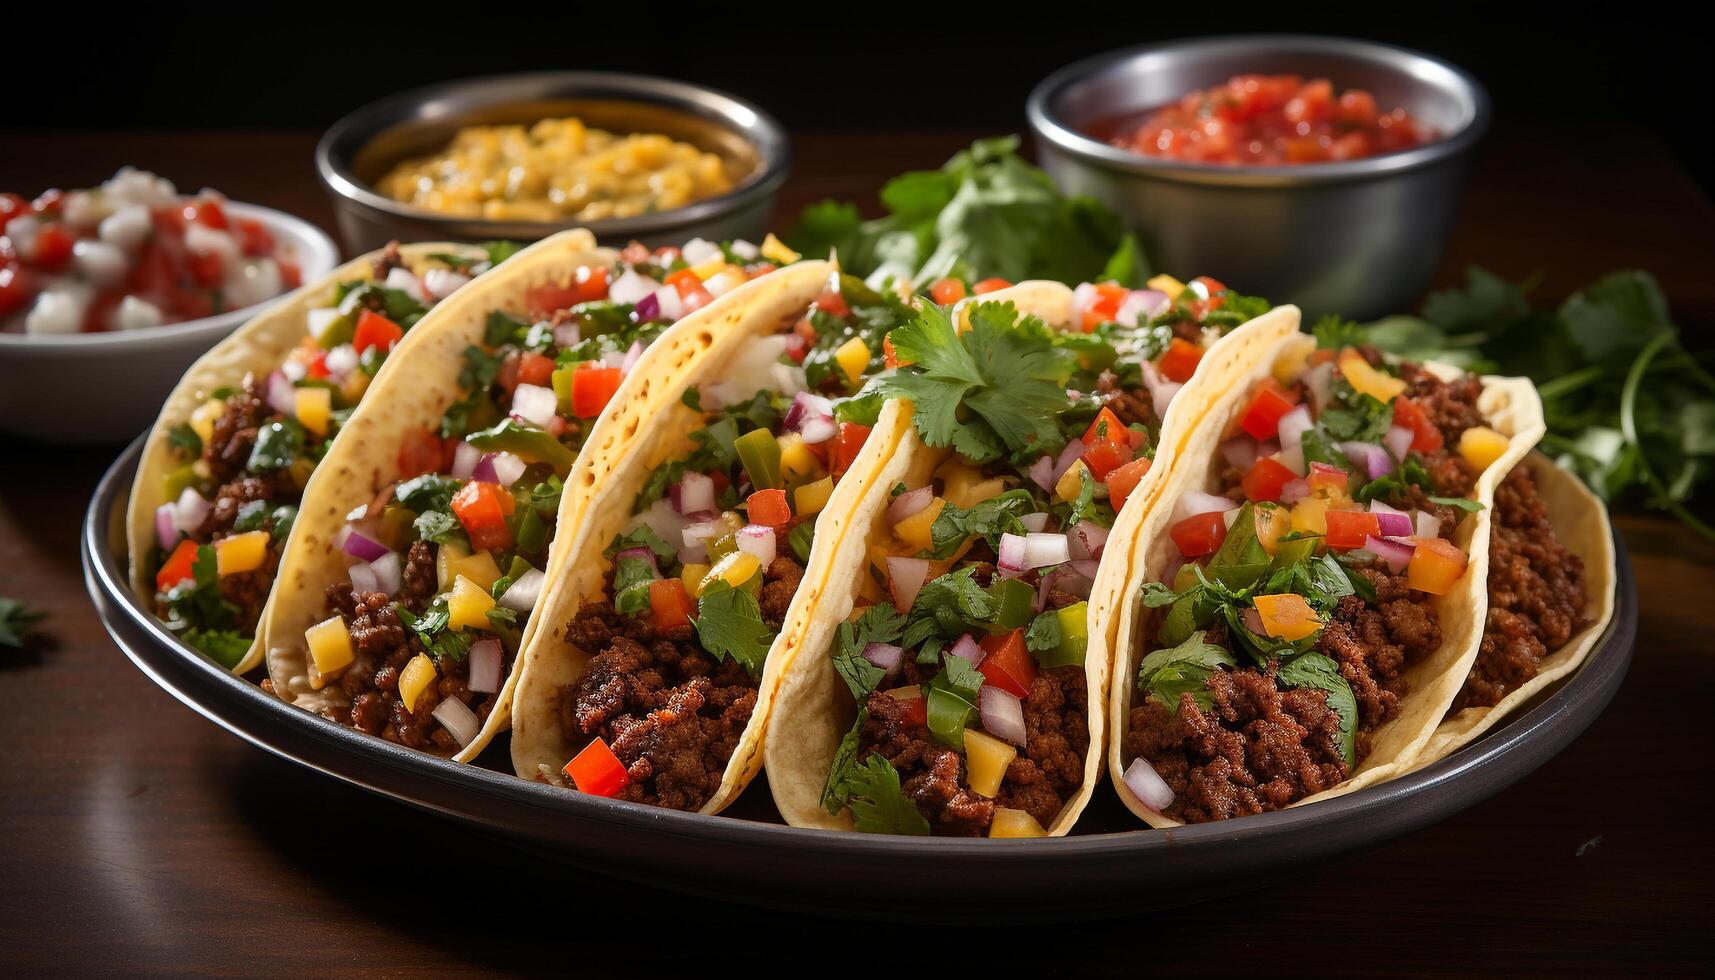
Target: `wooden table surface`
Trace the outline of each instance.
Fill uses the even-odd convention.
[[[292,767],[210,725],[148,682],[119,652],[95,617],[78,563],[77,534],[87,496],[115,450],[66,450],[0,439],[0,594],[24,598],[49,615],[25,652],[0,652],[0,975],[77,973],[535,971],[586,973],[664,965],[632,954],[677,939],[630,912],[639,903],[667,906],[666,920],[696,922],[740,962],[787,963],[813,971],[921,956],[938,967],[951,948],[973,964],[1040,965],[1063,972],[1192,968],[1330,973],[1708,974],[1715,920],[1715,852],[1706,823],[1715,796],[1708,725],[1715,688],[1715,549],[1661,518],[1625,514],[1618,519],[1634,559],[1643,614],[1634,664],[1619,697],[1588,732],[1548,765],[1502,794],[1412,837],[1244,897],[1117,922],[1051,929],[1075,941],[1012,944],[993,931],[912,930],[911,937],[948,936],[917,953],[900,930],[717,905],[547,867],[436,819]],[[1452,282],[1468,262],[1517,278],[1540,272],[1539,300],[1552,301],[1610,269],[1637,266],[1656,272],[1695,344],[1706,345],[1715,326],[1715,209],[1656,143],[1638,133],[1558,130],[1494,135],[1486,147],[1439,281]],[[83,186],[128,163],[158,169],[187,189],[215,185],[233,197],[296,212],[331,229],[331,213],[311,170],[312,132],[225,132],[0,135],[0,189],[32,194],[50,185]],[[871,202],[882,179],[902,169],[937,165],[975,133],[803,133],[780,215],[825,195]]]

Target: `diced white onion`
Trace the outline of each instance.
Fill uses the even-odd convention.
[[[1196,491],[1188,491],[1182,495],[1176,503],[1174,517],[1175,523],[1204,513],[1223,512],[1236,509],[1239,505],[1228,497]]]
[[[1133,794],[1147,807],[1155,812],[1160,813],[1173,802],[1174,793],[1151,765],[1144,758],[1140,757],[1132,762],[1125,772],[1124,781]]]
[[[306,315],[306,331],[312,337],[320,337],[327,329],[331,323],[342,315],[339,307],[320,307],[310,309]]]
[[[1062,534],[1032,532],[1025,535],[1025,570],[1039,568],[1063,563],[1070,560],[1069,547],[1066,535]]]
[[[1280,445],[1284,451],[1300,447],[1303,434],[1314,426],[1308,406],[1299,404],[1282,416],[1278,424],[1278,436]]]
[[[889,587],[896,607],[902,613],[910,610],[928,575],[928,561],[923,559],[900,557],[888,557],[886,561]]]
[[[495,472],[496,480],[500,486],[511,487],[521,478],[527,466],[524,460],[513,454],[506,452],[498,452],[491,455],[490,463]]]
[[[660,288],[661,284],[629,268],[614,280],[609,289],[609,299],[615,303],[627,305],[634,305]]]
[[[176,503],[178,529],[188,535],[194,533],[208,515],[211,504],[193,488],[187,487],[181,493]]]
[[[37,335],[57,335],[80,333],[90,298],[87,290],[67,285],[40,293],[25,318],[25,333]]]
[[[1030,532],[1043,532],[1051,515],[1043,511],[1022,516],[1019,522]]]
[[[278,264],[271,258],[240,258],[227,266],[227,274],[223,283],[225,301],[235,309],[250,306],[270,300],[284,291],[284,284]]]
[[[546,428],[557,413],[558,400],[552,388],[529,384],[519,384],[513,394],[510,414],[539,427]]]
[[[78,239],[73,246],[74,263],[83,275],[98,286],[107,286],[119,282],[125,278],[129,262],[123,250],[117,246],[103,241],[88,239]]]
[[[100,222],[97,234],[102,241],[128,251],[133,251],[140,247],[152,231],[152,222],[148,209],[142,205],[128,204],[120,207]]]
[[[471,281],[471,277],[448,269],[438,268],[430,268],[425,271],[422,278],[424,289],[432,296],[438,299],[444,299],[459,288]]]
[[[455,445],[453,460],[449,474],[460,480],[469,480],[472,475],[477,464],[483,455],[481,450],[462,440]]]
[[[739,529],[736,535],[736,544],[739,550],[756,558],[760,565],[764,568],[771,564],[776,556],[777,544],[777,537],[773,529],[767,526],[751,524]]]
[[[698,237],[685,243],[681,250],[681,256],[687,265],[696,266],[710,259],[722,256],[722,251],[718,245]]]
[[[467,705],[456,698],[447,698],[438,703],[432,714],[462,747],[470,744],[480,730],[480,721]]]
[[[483,693],[498,693],[500,687],[503,652],[498,639],[487,638],[474,642],[469,651],[468,687],[472,692]]]
[[[374,570],[368,563],[358,563],[348,568],[348,574],[352,595],[359,596],[378,591],[378,580]]]
[[[1415,525],[1416,536],[1423,538],[1433,538],[1439,536],[1441,521],[1437,516],[1427,510],[1417,511]]]
[[[981,721],[984,729],[997,738],[1019,747],[1025,746],[1027,739],[1027,730],[1023,714],[1021,700],[1014,695],[992,684],[983,684],[979,691],[979,708]]]
[[[520,612],[527,613],[534,609],[545,580],[545,575],[542,571],[530,569],[518,577],[505,591],[499,601],[500,606]]]
[[[359,357],[353,345],[349,344],[341,344],[326,353],[324,360],[324,366],[332,377],[342,377],[348,374],[359,365]]]
[[[192,222],[186,225],[184,244],[192,253],[205,256],[210,255],[218,256],[224,265],[229,265],[237,261],[241,252],[235,239],[227,232],[211,228],[199,222]]]
[[[405,268],[396,266],[389,270],[383,285],[388,288],[403,292],[416,301],[425,304],[430,301],[430,296],[417,276]]]
[[[658,317],[672,321],[676,321],[684,315],[683,303],[675,287],[663,285],[653,292],[657,303]]]
[[[715,510],[715,493],[712,479],[708,475],[697,472],[686,472],[681,479],[679,498],[679,509],[684,514],[696,514]]]
[[[376,589],[391,596],[399,592],[402,586],[402,565],[400,555],[396,552],[391,551],[369,564],[376,577]]]
[[[145,329],[161,325],[164,321],[164,314],[155,304],[136,296],[127,295],[121,301],[112,316],[111,326],[118,330]]]

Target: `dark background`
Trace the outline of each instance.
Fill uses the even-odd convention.
[[[1434,53],[1469,69],[1492,90],[1499,126],[1543,126],[1593,120],[1634,125],[1658,136],[1707,192],[1712,184],[1711,41],[1687,24],[1693,8],[1634,3],[1558,4],[1530,14],[1506,5],[1422,4],[1418,13],[1401,13],[1396,4],[1322,4],[1308,10],[1229,2],[1201,16],[1175,16],[1143,3],[1102,10],[1073,4],[986,6],[959,17],[892,5],[767,4],[749,9],[716,3],[686,8],[636,2],[604,7],[477,3],[437,10],[391,5],[289,15],[272,5],[247,29],[238,22],[94,17],[74,27],[79,49],[95,56],[74,58],[63,44],[23,43],[8,46],[8,75],[32,83],[11,89],[0,130],[135,127],[322,127],[369,100],[414,85],[481,74],[540,69],[626,70],[702,82],[754,99],[794,128],[980,128],[1023,132],[1023,102],[1029,90],[1052,70],[1077,58],[1133,44],[1205,34],[1292,31],[1360,36]],[[844,19],[820,11],[847,10]]]

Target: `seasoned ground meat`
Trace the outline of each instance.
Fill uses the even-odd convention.
[[[430,545],[423,541],[416,541],[408,549],[403,574],[401,599],[411,608],[425,608],[438,590],[438,581],[434,551]]]
[[[1119,385],[1117,377],[1110,372],[1104,372],[1098,377],[1097,392],[1107,397],[1105,404],[1125,425],[1139,424],[1152,425],[1157,421],[1151,396],[1146,392],[1137,392],[1126,389]]]
[[[271,542],[264,554],[263,564],[252,571],[223,576],[218,580],[222,598],[238,607],[234,617],[234,628],[243,633],[253,633],[260,618],[261,611],[269,596],[280,559],[277,546]]]
[[[214,423],[210,437],[203,451],[203,457],[216,480],[224,483],[243,470],[254,445],[259,428],[273,412],[266,402],[264,382],[254,375],[247,375],[242,389],[227,399],[224,412]]]
[[[212,541],[232,531],[240,511],[245,504],[258,501],[284,503],[297,501],[300,492],[286,471],[275,471],[264,475],[240,475],[220,486],[214,493],[208,514],[192,536],[198,541]],[[265,522],[264,529],[271,527]]]
[[[1419,453],[1436,487],[1436,496],[1468,496],[1474,488],[1476,475],[1457,452],[1460,437],[1466,429],[1488,425],[1477,406],[1483,383],[1476,376],[1466,375],[1450,382],[1441,380],[1418,365],[1408,362],[1398,365],[1400,377],[1407,382],[1406,395],[1423,408],[1430,422],[1440,431],[1443,441],[1442,448]]]
[[[1537,675],[1542,659],[1568,642],[1573,634],[1589,625],[1584,615],[1585,586],[1581,559],[1567,551],[1557,538],[1528,469],[1519,466],[1496,488],[1488,574],[1488,614],[1478,657],[1451,710],[1456,712],[1468,707],[1493,706],[1513,690]]]
[[[372,278],[378,282],[384,282],[392,269],[405,267],[398,240],[393,240],[388,242],[372,262]]]
[[[899,771],[903,793],[915,802],[936,835],[985,836],[999,806],[1024,810],[1047,828],[1082,782],[1085,756],[1088,750],[1087,688],[1082,666],[1064,666],[1040,672],[1023,702],[1027,744],[1009,766],[997,796],[992,800],[972,791],[966,782],[961,754],[935,741],[927,728],[908,719],[908,703],[878,690],[867,699],[868,716],[860,731],[857,759],[877,753]],[[908,657],[903,659],[900,686],[926,682],[931,671]]]
[[[567,641],[592,654],[578,680],[559,689],[560,721],[563,736],[577,744],[595,736],[604,739],[627,770],[628,781],[618,798],[684,810],[698,810],[714,795],[756,705],[757,683],[738,662],[730,659],[719,661],[702,649],[689,625],[658,632],[646,617],[620,614],[606,601],[585,604],[566,627]],[[778,630],[804,571],[791,558],[777,557],[764,572],[760,604],[765,625]],[[612,594],[611,572],[605,590]]]

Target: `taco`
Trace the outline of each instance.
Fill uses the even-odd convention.
[[[388,248],[350,262],[257,315],[197,361],[168,398],[145,444],[130,498],[128,533],[133,588],[186,643],[237,672],[246,673],[260,661],[262,648],[256,633],[306,482],[393,347],[433,305],[491,265],[496,255],[465,245],[423,244]]]
[[[1534,452],[1517,465],[1496,487],[1491,516],[1487,570],[1487,602],[1479,648],[1463,686],[1416,762],[1419,768],[1442,758],[1471,741],[1551,685],[1575,671],[1595,645],[1613,615],[1616,573],[1612,530],[1605,508],[1577,477]]]
[[[311,479],[279,571],[281,587],[264,623],[269,686],[281,698],[367,733],[417,749],[468,760],[508,721],[512,667],[536,625],[531,611],[555,560],[557,528],[575,525],[590,489],[565,483],[575,461],[649,343],[679,317],[719,319],[728,308],[745,308],[751,278],[774,268],[768,263],[739,264],[716,246],[704,278],[678,251],[626,250],[630,258],[595,246],[592,236],[579,229],[557,235],[523,251],[437,307],[394,355],[395,366],[381,375]],[[640,413],[650,406],[648,385],[623,410]]]
[[[1544,432],[1540,401],[1528,380],[1472,377],[1449,368],[1385,360],[1369,349],[1322,349],[1302,335],[1257,347],[1244,368],[1222,379],[1222,394],[1169,477],[1158,507],[1138,526],[1116,623],[1110,770],[1123,801],[1157,828],[1258,813],[1337,795],[1395,776],[1411,766],[1465,681],[1482,635],[1486,570],[1496,486]]]
[[[1298,311],[1286,306],[1255,319],[1194,353],[1182,383],[1162,381],[1163,363],[1179,356],[1178,313],[1166,308],[1120,321],[1079,322],[1076,293],[1054,284],[1028,283],[956,306],[952,318],[930,306],[888,338],[900,368],[876,379],[869,390],[887,399],[860,464],[875,466],[874,489],[857,503],[802,649],[786,663],[765,752],[771,790],[782,817],[795,826],[900,834],[1011,837],[1065,834],[1072,827],[1099,779],[1108,667],[1103,647],[1089,648],[1088,637],[1109,620],[1107,579],[1124,574],[1125,552],[1108,546],[1148,510],[1190,431],[1219,391],[1209,385],[1235,371],[1253,333],[1273,342],[1298,330]]]
[[[543,626],[524,654],[514,713],[511,755],[517,774],[589,793],[682,810],[719,812],[759,770],[761,737],[778,675],[817,615],[819,592],[855,501],[872,490],[873,468],[855,462],[878,449],[868,426],[842,418],[861,383],[889,363],[886,333],[912,316],[910,301],[871,288],[824,262],[807,262],[777,271],[749,304],[716,321],[681,322],[644,355],[621,397],[652,383],[655,409],[614,419],[616,438],[580,463],[577,480],[597,489],[538,614]]]

